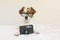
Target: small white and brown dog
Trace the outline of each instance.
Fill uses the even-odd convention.
[[[33,17],[33,16],[36,12],[36,10],[31,7],[27,8],[23,7],[19,10],[19,14],[23,16],[25,19],[27,21]]]
[[[25,21],[25,23],[29,23],[28,22],[33,16],[36,12],[36,10],[31,7],[26,8],[24,7],[23,7],[19,10],[19,14],[24,17]],[[17,33],[19,34],[15,34],[15,36],[19,36],[21,34]],[[37,32],[35,32],[35,34],[40,34]]]

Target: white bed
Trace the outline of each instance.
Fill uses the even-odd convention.
[[[53,26],[55,25],[41,25],[40,28],[40,34],[35,34],[25,35],[21,35],[17,37],[15,36],[13,36],[16,31],[16,28],[13,28],[16,26],[11,26],[7,25],[9,26],[4,25],[0,26],[0,40],[60,40],[60,26],[58,25]]]

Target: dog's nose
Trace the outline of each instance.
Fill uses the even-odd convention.
[[[25,16],[26,21],[28,18],[28,16]]]

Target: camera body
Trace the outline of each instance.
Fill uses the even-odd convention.
[[[34,25],[22,25],[24,26],[20,26],[19,29],[20,34],[30,34],[34,33],[33,26]]]

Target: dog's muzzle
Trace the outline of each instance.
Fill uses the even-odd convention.
[[[28,16],[25,16],[25,20],[28,20]]]

